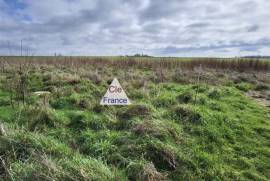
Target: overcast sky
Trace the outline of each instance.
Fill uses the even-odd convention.
[[[20,43],[22,39],[24,53],[39,55],[54,55],[54,53],[65,55],[129,55],[137,53],[141,53],[158,56],[223,56],[221,57],[252,55],[270,55],[270,0],[42,0],[0,0],[0,55],[20,55]]]

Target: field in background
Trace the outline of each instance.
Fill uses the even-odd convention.
[[[270,176],[270,108],[270,64],[268,60],[245,59],[182,58],[102,57],[0,57],[0,180],[114,180],[268,180]],[[114,77],[118,79],[133,104],[129,106],[100,106],[99,102]]]
[[[51,57],[44,56],[42,57],[32,57],[28,56],[22,57],[5,57],[1,56],[0,59],[1,66],[5,68],[5,64],[16,64],[17,66],[22,64],[27,65],[27,64],[48,65],[54,65],[72,66],[72,68],[77,68],[83,66],[90,66],[101,67],[105,65],[108,66],[120,67],[125,68],[125,67],[154,69],[159,68],[165,69],[166,68],[173,68],[192,69],[200,65],[207,68],[226,69],[241,71],[246,71],[255,70],[266,71],[270,70],[270,60],[266,59],[242,58],[177,58],[171,57],[167,58],[157,57],[126,57],[122,56],[116,57],[64,57],[61,56]]]

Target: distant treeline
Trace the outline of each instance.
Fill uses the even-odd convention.
[[[126,57],[154,57],[146,54],[135,54],[133,55],[126,55]]]
[[[259,59],[270,59],[270,56],[244,56],[240,58],[246,58]]]

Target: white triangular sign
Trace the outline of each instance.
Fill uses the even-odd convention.
[[[103,97],[100,102],[100,105],[129,105],[131,104],[127,96],[124,91],[119,82],[115,77],[114,79],[107,90],[106,94]]]

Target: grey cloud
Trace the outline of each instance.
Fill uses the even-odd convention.
[[[186,47],[182,47],[168,46],[164,48],[153,50],[154,51],[160,54],[173,54],[187,52],[199,51],[200,52],[212,50],[219,50],[223,51],[224,49],[231,48],[238,48],[242,51],[256,51],[265,46],[270,46],[270,39],[261,39],[255,42],[241,42],[235,41],[231,42],[228,44],[215,44],[202,46]]]
[[[242,1],[241,3],[241,1],[238,3],[236,3],[236,6],[238,6],[242,12],[246,12],[255,11],[258,6],[257,6],[256,2],[255,2],[252,0],[245,0],[247,1]]]
[[[255,52],[259,50],[261,48],[257,46],[249,45],[251,46],[241,47],[240,49],[241,53],[242,51],[247,52]]]
[[[155,20],[161,18],[168,18],[178,13],[181,13],[181,11],[185,11],[185,9],[183,8],[181,10],[181,7],[184,7],[184,6],[187,1],[188,0],[172,0],[168,1],[160,0],[151,0],[149,6],[142,11],[140,13],[140,20],[144,22],[145,21]]]
[[[210,26],[210,23],[206,23],[200,22],[202,23],[194,23],[187,26],[187,28],[204,28]]]
[[[14,44],[22,39],[31,38],[27,40],[30,47],[37,49],[40,54],[46,54],[59,51],[63,54],[78,53],[83,54],[90,53],[102,55],[127,54],[144,50],[155,55],[168,55],[173,54],[182,55],[181,52],[188,52],[191,56],[195,52],[200,52],[206,55],[210,50],[218,55],[221,51],[232,57],[236,52],[247,51],[254,52],[261,49],[266,54],[270,54],[270,49],[269,40],[263,39],[270,31],[270,25],[269,20],[270,14],[264,7],[270,6],[270,1],[260,0],[255,1],[243,0],[233,0],[229,2],[211,0],[199,1],[177,0],[136,0],[132,1],[124,0],[98,0],[86,2],[85,0],[74,1],[70,0],[62,0],[54,1],[60,13],[54,13],[50,14],[50,9],[47,1],[42,1],[42,6],[37,3],[33,6],[32,0],[27,0],[26,9],[21,9],[16,15],[21,17],[15,17],[8,14],[7,11],[0,11],[0,41],[5,42],[9,41]],[[0,50],[0,54],[8,54],[7,43],[2,43]],[[14,46],[13,49],[18,51],[18,47]],[[84,5],[80,5],[80,1],[84,1]],[[226,51],[233,48],[234,52]],[[252,13],[246,13],[251,10],[254,8]],[[22,17],[31,17],[26,20]],[[69,12],[70,7],[73,11]]]
[[[259,30],[259,26],[257,25],[253,25],[249,27],[248,27],[247,31],[250,32],[255,32]]]

